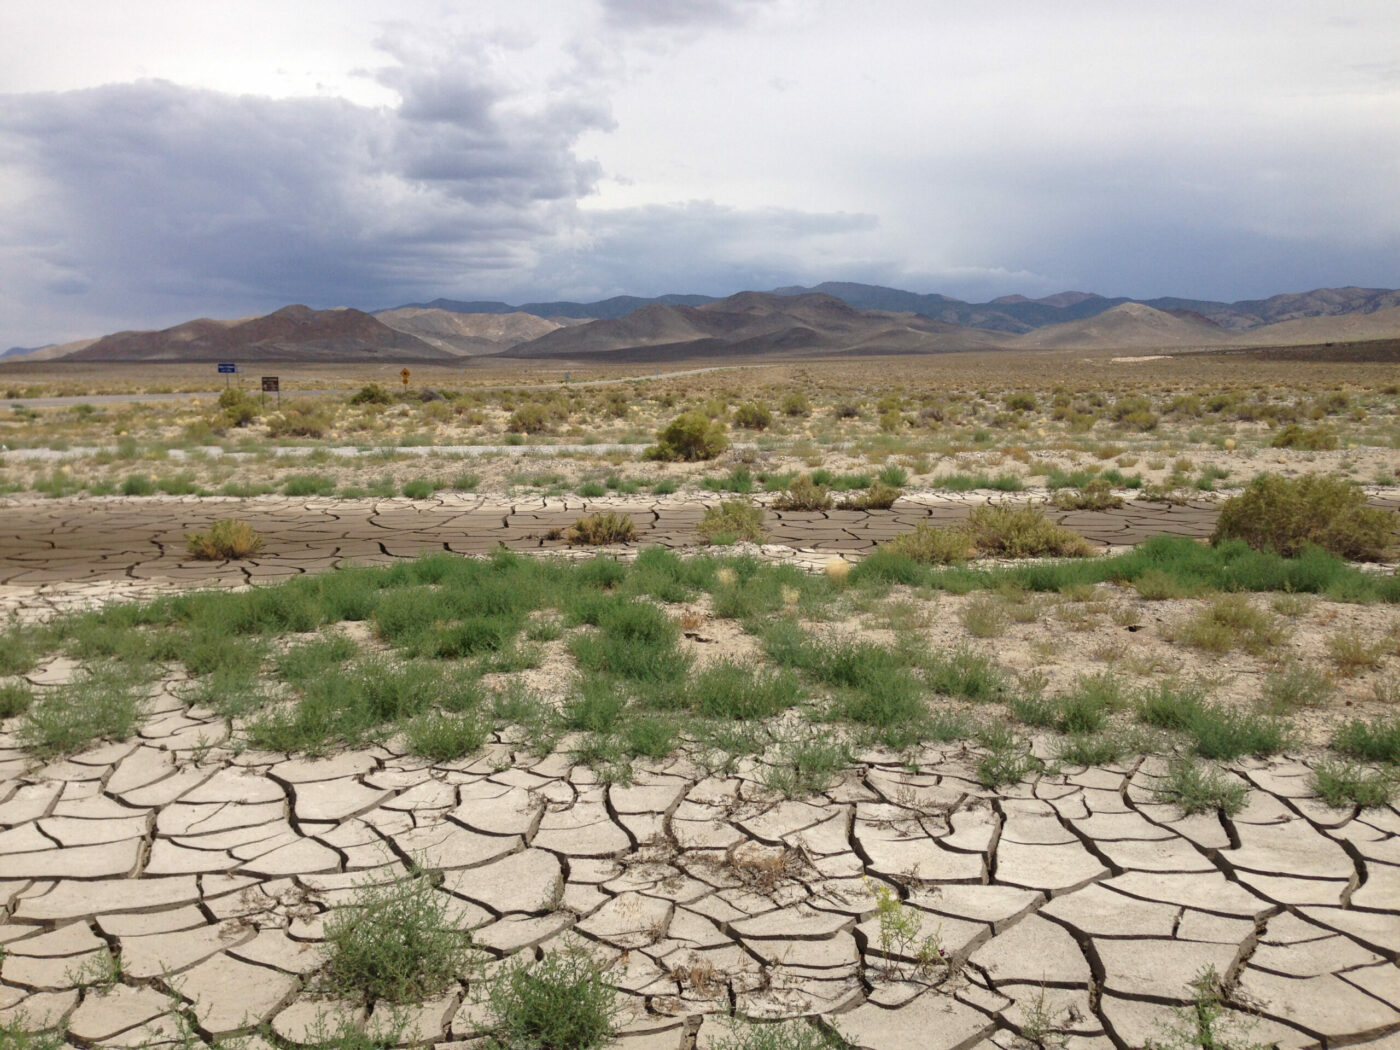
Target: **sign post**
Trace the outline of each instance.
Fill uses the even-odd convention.
[[[236,363],[220,362],[217,366],[218,373],[225,375],[226,389],[228,389],[230,381],[228,377],[233,374],[236,374],[238,370]]]
[[[277,394],[277,404],[280,409],[280,390],[279,377],[275,376],[263,376],[261,379],[261,387],[263,395],[263,403],[265,404],[265,396],[267,392],[273,392]]]
[[[406,388],[409,382],[411,371],[405,366],[400,373],[403,385]]]

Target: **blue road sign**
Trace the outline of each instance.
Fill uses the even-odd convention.
[[[237,372],[237,365],[234,363],[218,363],[217,368],[219,374],[233,374]]]

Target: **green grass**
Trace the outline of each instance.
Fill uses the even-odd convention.
[[[46,758],[76,753],[102,740],[126,740],[135,732],[142,705],[138,692],[141,681],[131,668],[112,663],[90,665],[72,684],[47,690],[30,705],[19,730],[19,737],[24,746],[38,756]]]
[[[1364,761],[1400,765],[1400,716],[1379,716],[1370,722],[1354,719],[1342,725],[1333,735],[1332,747],[1343,754]]]
[[[1009,784],[1017,783],[1033,772],[1042,768],[1042,763],[1031,752],[1029,742],[1019,737],[1008,727],[1002,723],[992,723],[983,727],[978,734],[978,741],[986,751],[976,762],[976,770],[979,780],[985,787],[994,789]]]
[[[1204,758],[1231,759],[1246,755],[1266,756],[1280,752],[1292,741],[1292,727],[1287,723],[1268,715],[1207,702],[1200,688],[1163,682],[1144,691],[1138,699],[1138,713],[1142,721],[1154,727],[1182,732],[1190,739],[1194,753]]]
[[[10,718],[23,713],[29,709],[33,701],[33,692],[27,683],[19,682],[0,683],[0,719]]]
[[[1364,572],[1313,546],[1292,557],[1256,551],[1240,541],[1229,541],[1209,548],[1184,537],[1153,537],[1130,552],[1109,557],[994,568],[925,566],[895,545],[885,545],[862,561],[852,572],[853,583],[865,576],[879,575],[892,581],[962,593],[981,589],[994,590],[1009,586],[1030,591],[1057,592],[1071,587],[1110,582],[1134,585],[1143,578],[1174,581],[1177,591],[1162,597],[1182,597],[1207,591],[1317,594],[1342,602],[1400,602],[1400,578]]]
[[[962,492],[985,489],[1007,492],[1016,492],[1024,490],[1025,485],[1018,477],[1008,474],[993,476],[982,474],[975,475],[956,473],[935,479],[934,486],[947,491]]]
[[[458,928],[451,918],[450,898],[436,889],[428,873],[407,874],[385,884],[362,886],[349,903],[333,910],[325,924],[326,962],[319,976],[320,991],[367,1005],[377,1000],[399,1003],[421,1001],[438,994],[472,971],[475,959],[469,932]]]
[[[706,1044],[709,1050],[848,1050],[850,1044],[840,1036],[839,1029],[821,1028],[811,1020],[757,1021],[736,1018],[726,1022],[727,1026],[723,1035],[711,1036]],[[715,1020],[707,1019],[706,1026],[717,1024]]]
[[[607,979],[607,971],[580,944],[553,949],[536,962],[528,952],[519,952],[500,967],[486,985],[482,999],[489,1022],[488,1046],[501,1050],[587,1050],[607,1044],[613,1036],[617,1015],[616,991]]]
[[[853,761],[849,748],[841,738],[814,729],[803,732],[791,732],[779,741],[771,761],[760,774],[761,781],[769,788],[787,797],[809,796],[827,789]]]
[[[282,490],[283,494],[294,497],[325,496],[330,496],[334,494],[336,489],[334,479],[326,475],[304,474],[291,475],[283,481]]]
[[[1165,776],[1160,779],[1153,790],[1156,800],[1176,805],[1187,815],[1217,811],[1223,812],[1229,817],[1243,809],[1246,798],[1246,786],[1228,777],[1217,768],[1204,766],[1188,759],[1180,759],[1171,763]]]
[[[1317,795],[1330,806],[1338,808],[1349,807],[1370,808],[1388,806],[1395,797],[1397,784],[1394,775],[1368,770],[1352,762],[1323,760],[1313,767],[1311,784]]]

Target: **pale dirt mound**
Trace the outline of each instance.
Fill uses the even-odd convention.
[[[501,314],[462,314],[440,309],[408,307],[377,313],[376,318],[392,329],[411,335],[447,352],[468,356],[497,353],[512,346],[539,338],[563,327],[560,323],[521,312]]]

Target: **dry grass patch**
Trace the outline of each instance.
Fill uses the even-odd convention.
[[[251,557],[263,548],[264,539],[249,523],[233,519],[222,519],[217,521],[206,531],[185,534],[188,555],[198,560],[238,560]]]

